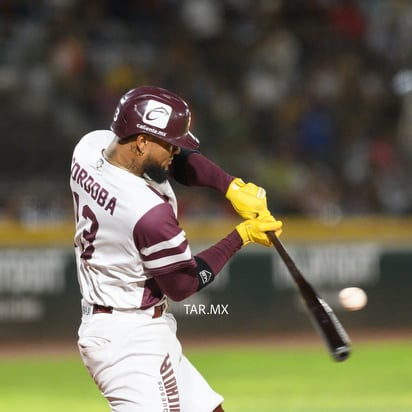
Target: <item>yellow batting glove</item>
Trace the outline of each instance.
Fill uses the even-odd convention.
[[[282,231],[283,222],[276,220],[272,215],[266,215],[259,218],[246,220],[240,224],[235,227],[243,241],[243,245],[247,245],[251,243],[257,243],[268,247],[272,244],[268,237],[266,232],[273,231],[279,237]]]
[[[226,193],[226,197],[231,203],[236,212],[244,219],[252,219],[264,215],[270,214],[267,208],[267,202],[266,193],[264,189],[252,183],[245,183],[241,178],[235,178],[230,184]]]

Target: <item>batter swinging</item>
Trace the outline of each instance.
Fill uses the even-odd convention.
[[[167,312],[167,299],[183,300],[209,284],[233,255],[244,245],[253,242],[270,247],[265,231],[281,232],[282,224],[267,211],[265,191],[252,183],[246,183],[228,174],[197,151],[199,143],[190,131],[190,111],[186,103],[177,95],[158,87],[144,86],[129,91],[120,100],[114,115],[110,130],[98,130],[86,134],[75,147],[72,160],[70,183],[73,195],[76,227],[74,240],[78,279],[82,296],[82,316],[78,344],[82,360],[114,412],[203,412],[222,411],[223,397],[214,391],[184,355],[176,335],[176,323],[173,315]],[[244,220],[225,238],[194,256],[177,218],[177,202],[168,177],[185,185],[209,187],[223,193]]]

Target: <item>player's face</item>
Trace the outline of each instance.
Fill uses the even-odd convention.
[[[151,178],[158,183],[161,183],[167,179],[168,174],[168,170],[172,162],[174,155],[180,153],[180,148],[164,141],[156,138],[151,137],[147,139],[149,145],[151,145],[146,148],[149,149],[148,155],[143,164],[144,168],[144,172]]]

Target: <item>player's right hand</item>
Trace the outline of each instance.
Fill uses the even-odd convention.
[[[271,214],[267,214],[256,218],[247,220],[243,222],[236,226],[236,229],[243,241],[243,245],[247,245],[251,243],[257,243],[268,247],[272,244],[267,235],[266,232],[273,231],[279,237],[282,232],[282,228],[283,224],[282,221],[276,220]]]
[[[230,184],[226,193],[226,197],[231,203],[236,212],[244,219],[251,219],[268,213],[266,193],[264,189],[250,182],[246,184],[241,178],[235,178]]]

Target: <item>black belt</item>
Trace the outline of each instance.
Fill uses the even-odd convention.
[[[109,306],[104,306],[96,304],[94,304],[93,307],[93,314],[101,313],[112,314],[113,312],[113,307]],[[152,317],[153,319],[158,318],[162,315],[165,310],[167,306],[166,302],[165,302],[160,305],[154,307],[154,312]]]

